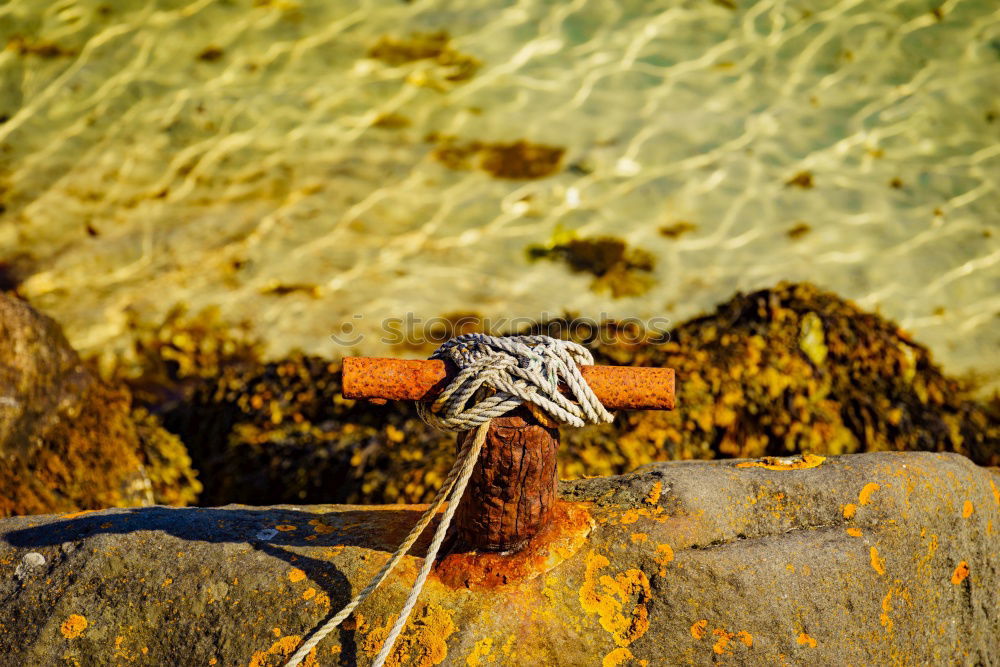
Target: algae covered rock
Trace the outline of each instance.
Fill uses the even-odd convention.
[[[158,500],[192,501],[198,488],[183,450],[161,446],[170,437],[154,420],[146,419],[137,427],[133,421],[129,391],[102,382],[83,364],[55,322],[14,297],[0,294],[0,516],[52,512],[104,507],[150,504]],[[150,485],[149,471],[160,472],[171,466],[177,470],[175,478],[168,484]]]
[[[599,363],[674,367],[678,374],[678,408],[670,412],[622,412],[612,425],[563,430],[559,457],[562,477],[619,474],[656,460],[783,455],[806,451],[823,454],[886,450],[959,451],[982,465],[1000,465],[1000,403],[992,407],[972,399],[970,389],[935,366],[929,352],[888,321],[830,293],[802,283],[734,297],[712,314],[679,325],[666,342],[602,343],[602,332],[577,326],[561,328],[592,348]],[[454,459],[454,437],[425,426],[410,403],[369,404],[340,397],[339,362],[298,354],[266,364],[244,328],[225,328],[211,312],[190,316],[177,310],[161,327],[146,332],[137,348],[138,369],[128,383],[135,395],[185,443],[206,487],[201,499],[204,504],[304,502],[419,502],[431,499]],[[559,334],[558,321],[538,325],[542,333]]]
[[[673,367],[678,375],[677,410],[670,412],[632,412],[619,414],[612,427],[564,430],[561,471],[566,476],[620,473],[653,460],[784,455],[800,452],[830,454],[890,450],[956,451],[983,465],[1000,465],[1000,412],[974,399],[970,387],[944,374],[934,363],[930,352],[890,321],[809,284],[783,284],[773,288],[738,296],[719,306],[714,314],[687,321],[670,332],[669,342],[602,343],[601,331],[574,329],[593,350],[598,363]]]
[[[164,414],[165,424],[183,439],[206,486],[200,501],[205,504],[235,502],[355,502],[376,499],[389,502],[433,496],[445,475],[438,470],[449,465],[455,436],[430,428],[418,418],[414,406],[405,404],[377,405],[340,397],[339,365],[318,357],[295,354],[281,361],[228,367],[194,391],[189,400]]]
[[[624,476],[563,482],[557,521],[517,555],[448,553],[438,561],[390,661],[390,665],[675,664],[729,659],[745,664],[993,664],[1000,660],[1000,534],[1000,477],[958,455],[926,453],[877,453],[842,457],[658,463]],[[382,566],[420,514],[421,506],[300,506],[296,507],[138,508],[59,516],[11,518],[0,521],[0,654],[11,664],[105,664],[120,659],[149,664],[279,665],[287,659],[311,629],[340,607]],[[309,665],[371,664],[403,603],[422,559],[411,554],[371,599],[316,648]]]
[[[248,334],[247,326],[227,327],[214,309],[191,313],[176,307],[160,325],[136,322],[136,343],[130,355],[109,368],[109,375],[128,386],[148,414],[155,415],[184,446],[204,488],[199,497],[200,504],[246,503],[395,501],[431,497],[442,480],[437,468],[447,466],[454,438],[423,425],[412,405],[396,404],[382,406],[342,399],[340,395],[339,363],[298,353],[270,363],[261,359],[262,345]]]

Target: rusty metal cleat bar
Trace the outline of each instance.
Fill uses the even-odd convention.
[[[411,360],[388,358],[347,357],[342,360],[342,392],[344,397],[354,399],[410,400],[432,400],[448,383],[455,373],[455,369],[441,360]],[[674,370],[669,368],[592,365],[580,367],[582,376],[607,409],[673,409],[675,394]]]

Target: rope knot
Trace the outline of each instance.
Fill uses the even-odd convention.
[[[431,358],[449,361],[459,369],[458,374],[431,405],[418,404],[418,412],[425,422],[442,430],[463,431],[471,430],[526,403],[531,403],[547,413],[554,421],[578,427],[591,423],[607,423],[613,421],[613,415],[607,411],[581,376],[578,365],[593,365],[593,357],[587,349],[577,343],[538,335],[499,337],[470,332],[447,341],[433,353]],[[568,389],[570,398],[560,393],[560,383]]]

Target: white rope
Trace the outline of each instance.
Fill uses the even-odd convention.
[[[493,337],[482,334],[464,334],[445,343],[430,357],[451,361],[460,371],[430,406],[418,402],[418,413],[429,424],[444,430],[465,431],[476,429],[475,437],[467,439],[444,483],[430,506],[392,557],[365,588],[309,638],[286,663],[286,667],[295,667],[334,629],[381,584],[409,550],[447,499],[449,504],[436,530],[420,571],[403,608],[373,664],[377,667],[383,666],[415,605],[477,462],[492,419],[504,415],[524,403],[535,404],[558,422],[575,426],[611,422],[613,418],[583,379],[578,366],[593,364],[593,357],[587,349],[575,343],[542,336]],[[571,398],[560,394],[560,384],[565,385]]]
[[[311,650],[351,614],[370,594],[374,592],[402,559],[423,532],[454,488],[458,497],[451,500],[445,515],[449,523],[462,493],[474,467],[488,431],[488,424],[482,426],[477,432],[476,437],[467,440],[446,480],[429,507],[391,558],[375,576],[369,584],[358,594],[336,615],[330,619],[306,641],[288,661],[285,667],[294,667],[304,660]],[[456,483],[459,479],[463,480],[459,489]],[[447,528],[444,517],[441,523]]]
[[[419,595],[433,565],[439,549],[445,537],[446,532],[460,503],[459,502],[475,466],[469,465],[464,467],[460,478],[456,484],[453,499],[449,504],[437,529],[427,553],[421,570],[412,588],[405,604],[373,664],[373,667],[383,667],[396,641],[411,613]],[[475,462],[487,436],[489,424],[486,423],[477,428],[474,438],[475,442],[472,448],[477,454],[471,459]]]
[[[602,405],[581,375],[578,365],[593,365],[593,357],[587,349],[575,343],[539,335],[527,336],[496,337],[473,333],[459,336],[445,343],[430,357],[450,361],[459,368],[459,372],[430,407],[422,403],[417,404],[418,413],[427,423],[445,430],[462,431],[469,430],[504,414],[526,402],[536,405],[547,413],[557,422],[579,427],[589,423],[610,423],[614,418]],[[476,394],[483,386],[495,390],[494,394],[476,402]],[[565,396],[558,391],[560,382],[568,388],[570,397]]]

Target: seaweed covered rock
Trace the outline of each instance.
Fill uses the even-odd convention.
[[[161,445],[170,437],[153,419],[145,420],[138,429],[131,416],[131,400],[127,390],[103,383],[83,364],[55,322],[14,297],[0,294],[0,516],[148,504],[161,500],[192,501],[198,489],[184,451]],[[170,484],[151,487],[148,471],[163,471],[170,466],[178,471]],[[158,457],[154,466],[148,466],[153,456]]]
[[[1000,477],[955,454],[876,453],[832,458],[657,463],[629,475],[563,483],[560,519],[516,555],[450,553],[437,562],[387,665],[549,665],[702,664],[722,660],[746,664],[996,664],[1000,659],[1000,536]],[[0,523],[0,653],[9,664],[106,664],[118,661],[157,665],[282,665],[309,632],[368,582],[411,528],[423,506],[294,506],[290,507],[144,508],[79,515],[3,519]],[[423,559],[410,554],[377,592],[311,653],[308,666],[372,664],[404,602]]]
[[[832,454],[887,450],[918,450],[960,452],[981,465],[1000,465],[1000,416],[995,408],[974,400],[968,387],[939,370],[927,349],[914,341],[893,322],[809,284],[782,284],[774,288],[734,297],[711,314],[682,323],[665,343],[614,344],[600,343],[601,336],[578,329],[599,363],[675,367],[678,380],[677,410],[670,412],[635,412],[619,414],[612,427],[564,430],[561,471],[566,476],[621,473],[653,460],[785,455],[797,452]]]
[[[376,405],[340,397],[339,365],[317,357],[295,354],[281,361],[250,366],[231,366],[193,392],[191,399],[168,412],[164,417],[166,425],[183,439],[206,485],[201,503],[254,502],[358,502],[365,499],[386,502],[432,496],[443,479],[454,447],[454,437],[424,425],[410,404]]]
[[[777,455],[807,451],[822,454],[886,450],[924,450],[961,452],[982,465],[1000,465],[1000,423],[996,410],[974,400],[965,386],[940,372],[926,350],[891,323],[832,294],[803,283],[734,297],[711,315],[686,322],[672,332],[668,343],[604,344],[597,332],[565,326],[593,350],[599,363],[668,366],[678,370],[678,409],[672,412],[622,412],[613,425],[563,430],[559,469],[563,477],[619,474],[656,460]],[[187,446],[206,486],[202,503],[415,502],[430,500],[454,460],[454,438],[423,425],[409,403],[391,403],[381,406],[341,398],[338,363],[302,354],[265,364],[243,329],[226,329],[209,313],[196,317],[176,316],[149,334],[138,349],[139,369],[130,386]],[[538,328],[549,333],[559,328],[550,323]]]

